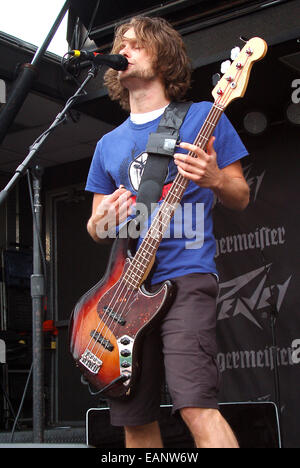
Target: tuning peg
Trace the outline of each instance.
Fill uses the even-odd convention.
[[[241,49],[239,47],[235,47],[235,48],[231,50],[231,59],[234,60],[236,59],[239,54]]]
[[[221,77],[219,73],[217,73],[213,75],[212,78],[212,82],[213,86],[216,86]]]
[[[230,67],[231,65],[231,61],[229,60],[226,61],[221,64],[221,73],[224,74],[225,74]]]

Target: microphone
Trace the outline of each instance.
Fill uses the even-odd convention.
[[[121,71],[126,70],[128,66],[128,61],[123,55],[119,54],[103,54],[89,51],[85,50],[74,50],[68,53],[76,58],[82,58],[92,62],[97,65],[105,65],[116,70]]]

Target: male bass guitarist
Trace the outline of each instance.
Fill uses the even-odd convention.
[[[249,200],[249,188],[243,176],[240,159],[247,155],[247,151],[227,118],[223,115],[216,126],[213,137],[209,139],[205,151],[192,144],[211,107],[211,103],[201,102],[191,104],[180,130],[180,144],[169,164],[163,196],[178,172],[190,182],[181,201],[181,217],[174,216],[157,252],[155,262],[147,279],[152,288],[167,280],[174,281],[177,291],[175,300],[155,331],[146,336],[143,343],[142,369],[136,390],[132,398],[109,400],[111,424],[125,427],[126,448],[149,447],[159,448],[163,446],[158,420],[162,378],[166,381],[173,405],[173,412],[179,412],[194,438],[196,447],[222,447],[235,448],[239,445],[231,429],[218,410],[218,392],[220,379],[216,358],[216,299],[218,291],[218,278],[214,261],[215,247],[211,211],[215,195],[226,208],[243,211]],[[98,142],[88,176],[86,190],[94,193],[92,213],[87,226],[89,234],[96,241],[112,233],[111,226],[120,224],[132,213],[143,167],[146,159],[145,150],[150,132],[155,132],[165,108],[173,101],[182,101],[190,85],[191,69],[182,39],[169,23],[160,18],[136,17],[117,29],[112,52],[124,55],[128,61],[128,68],[123,71],[108,70],[104,79],[112,100],[116,100],[131,114],[122,124],[106,135]]]

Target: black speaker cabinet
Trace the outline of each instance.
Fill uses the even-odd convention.
[[[281,448],[281,444],[280,431],[277,408],[275,404],[271,402],[239,402],[235,403],[220,403],[220,411],[233,430],[239,442],[240,448]],[[114,427],[110,425],[109,414],[108,408],[90,408],[86,414],[86,427],[87,445],[99,448],[109,448],[111,449],[124,447],[124,442],[123,429],[118,427]],[[194,448],[194,444],[188,430],[179,416],[171,416],[171,405],[161,405],[161,412],[159,420],[165,448]]]

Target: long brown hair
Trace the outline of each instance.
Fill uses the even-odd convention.
[[[183,99],[190,85],[191,75],[191,66],[190,61],[187,55],[185,45],[179,33],[163,18],[136,16],[129,22],[123,24],[117,28],[111,53],[119,53],[124,35],[130,28],[134,28],[136,37],[139,44],[152,54],[154,58],[154,70],[162,77],[165,87],[166,97],[172,101],[175,100],[179,101]],[[129,95],[128,90],[121,85],[118,79],[118,72],[110,68],[105,74],[104,79],[104,85],[108,88],[109,95],[112,100],[117,100],[124,109],[129,110]]]

